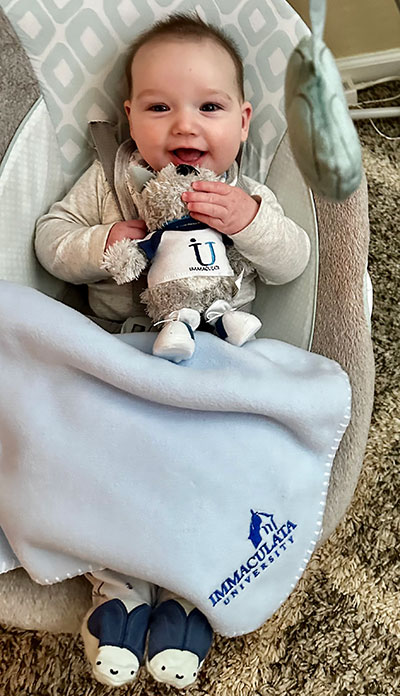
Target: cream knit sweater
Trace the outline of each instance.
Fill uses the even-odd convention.
[[[48,272],[61,279],[74,284],[87,284],[89,303],[94,314],[102,318],[122,321],[131,316],[144,315],[144,309],[139,297],[146,284],[146,277],[119,287],[106,270],[101,269],[106,241],[112,225],[122,218],[100,163],[96,160],[60,202],[54,203],[49,212],[38,220],[36,229],[35,248],[39,261]],[[277,285],[287,283],[301,274],[305,268],[309,259],[310,245],[308,237],[304,230],[286,216],[271,190],[247,177],[242,177],[248,193],[261,202],[257,215],[249,225],[231,238],[238,251],[251,262],[263,283]],[[242,306],[252,301],[255,295],[255,274],[245,277],[233,306]],[[237,174],[236,162],[228,172],[228,179]],[[132,218],[138,217],[133,207]],[[120,184],[117,176],[116,181],[117,191]],[[121,170],[120,178],[125,176]],[[118,173],[118,155],[116,173]]]

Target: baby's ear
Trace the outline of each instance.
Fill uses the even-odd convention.
[[[131,166],[129,173],[129,178],[132,185],[136,191],[140,193],[143,189],[147,182],[154,178],[155,178],[155,174],[144,168],[139,166]]]

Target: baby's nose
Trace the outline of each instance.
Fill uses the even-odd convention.
[[[174,124],[174,130],[176,134],[184,135],[191,134],[195,134],[197,130],[196,120],[193,114],[191,114],[186,111],[182,111],[178,113],[177,112]]]

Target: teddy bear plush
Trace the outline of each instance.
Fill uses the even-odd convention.
[[[103,267],[109,271],[116,282],[121,284],[133,281],[150,265],[147,277],[147,287],[141,296],[148,315],[161,330],[154,343],[153,354],[177,363],[192,357],[195,347],[194,331],[198,328],[202,315],[219,336],[233,345],[240,346],[252,338],[261,326],[260,320],[250,313],[232,309],[231,303],[239,289],[242,277],[254,272],[254,268],[235,248],[229,237],[220,233],[191,217],[180,195],[188,190],[195,179],[213,181],[219,179],[213,172],[204,168],[197,169],[189,165],[175,165],[171,163],[155,174],[140,167],[132,167],[130,174],[130,188],[139,217],[145,221],[149,234],[142,240],[123,240],[112,245],[105,253]]]

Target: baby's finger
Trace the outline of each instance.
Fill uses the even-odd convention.
[[[127,233],[125,236],[126,239],[135,240],[133,241],[140,240],[146,237],[146,231],[138,228],[137,227],[134,231],[132,228],[132,231]]]
[[[146,228],[146,224],[144,221],[144,220],[137,219],[134,219],[126,221],[126,225],[129,227],[136,228],[144,229]]]
[[[192,217],[197,220],[197,221],[202,222],[211,228],[217,229],[219,225],[219,223],[222,225],[221,221],[218,221],[214,218],[198,213],[193,213]]]
[[[232,189],[232,187],[225,183],[221,182],[200,180],[195,180],[197,181],[192,182],[192,186],[193,190],[213,193],[217,193],[221,195],[226,195],[230,193]]]
[[[218,220],[223,221],[226,215],[226,209],[222,206],[208,202],[194,201],[188,203],[187,206],[190,213],[199,213]]]
[[[194,203],[201,202],[213,204],[218,205],[225,207],[224,204],[226,199],[217,193],[194,191],[187,191],[182,194],[182,200],[187,203]]]

